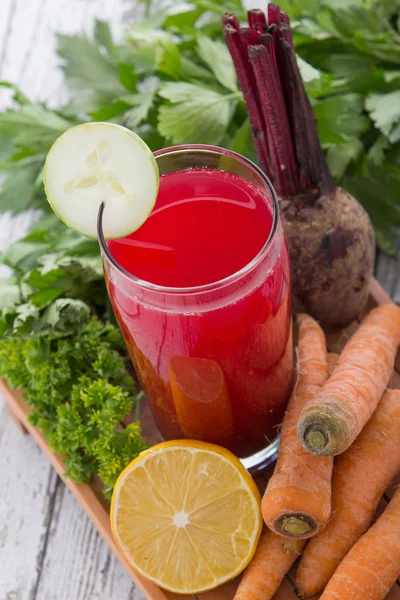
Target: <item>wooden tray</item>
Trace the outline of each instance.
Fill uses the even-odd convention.
[[[128,565],[113,540],[109,520],[109,504],[102,495],[100,482],[95,480],[87,484],[78,485],[65,477],[65,483],[124,567],[132,580],[148,600],[194,600],[191,595],[180,595],[162,590],[154,584],[146,580]],[[30,433],[49,459],[56,472],[63,478],[65,468],[61,458],[51,451],[47,442],[38,430],[28,420],[30,409],[23,399],[22,395],[19,391],[11,390],[5,382],[0,381],[0,392],[4,394],[11,414],[20,430],[24,433]],[[353,334],[357,327],[358,323],[354,323],[344,330],[327,333],[328,349],[333,352],[340,352],[348,338]],[[234,580],[215,590],[195,596],[199,600],[231,600],[238,584],[238,580]],[[275,600],[298,600],[294,584],[296,566],[289,573],[275,596]],[[156,430],[147,406],[143,405],[141,417],[142,432],[151,444],[161,440]],[[372,279],[367,311],[380,304],[390,301],[389,297],[376,280]],[[396,364],[391,383],[391,388],[400,388],[400,352],[397,357]],[[386,492],[379,506],[378,513],[383,511],[393,492],[394,486],[400,482],[399,476]],[[387,600],[400,600],[400,584],[398,581],[388,595]],[[262,491],[264,489],[270,473],[267,472],[257,478],[257,483]],[[314,596],[315,600],[320,596]]]

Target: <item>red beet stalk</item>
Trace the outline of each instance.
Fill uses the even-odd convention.
[[[261,167],[270,179],[273,177],[267,152],[267,141],[265,124],[262,112],[256,84],[253,72],[248,66],[247,48],[238,29],[233,26],[232,21],[224,27],[224,37],[235,66],[240,87],[248,110],[250,125],[256,149],[259,159]]]
[[[273,49],[262,45],[249,46],[248,53],[250,62],[253,68],[264,117],[270,139],[275,140],[273,146],[273,172],[275,176],[275,183],[278,194],[286,196],[292,196],[296,194],[298,188],[297,179],[297,166],[294,158],[291,133],[284,102],[281,86],[274,61]]]
[[[261,9],[253,9],[248,11],[247,16],[248,14],[248,23],[250,27],[253,27],[260,24],[261,25],[267,25],[266,15],[265,14]]]
[[[334,183],[321,148],[311,106],[308,100],[298,68],[295,55],[289,17],[276,5],[268,4],[268,20],[261,9],[248,10],[248,27],[240,27],[235,15],[227,14],[222,17],[225,39],[233,61],[248,111],[252,132],[261,166],[272,181],[279,195],[286,197],[305,195],[312,199],[323,193],[334,192]]]
[[[358,202],[342,188],[336,187],[320,144],[313,112],[305,90],[297,64],[289,18],[277,5],[268,4],[268,18],[259,10],[248,11],[248,26],[243,28],[231,14],[223,17],[225,39],[232,58],[246,105],[260,165],[274,185],[279,198],[280,210],[290,255],[294,309],[309,313],[327,327],[342,327],[359,318],[368,297],[368,288],[374,261],[374,233],[367,214]]]

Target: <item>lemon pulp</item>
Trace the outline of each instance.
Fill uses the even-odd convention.
[[[121,475],[115,487],[111,512],[112,529],[117,542],[131,565],[145,576],[163,588],[180,593],[194,593],[209,590],[233,578],[245,568],[253,556],[261,530],[260,498],[256,485],[235,456],[219,447],[198,442],[182,441],[161,444],[142,454],[129,465]]]

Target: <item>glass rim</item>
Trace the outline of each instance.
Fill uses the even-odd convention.
[[[97,228],[98,240],[100,248],[107,258],[120,273],[140,288],[166,294],[195,294],[212,291],[226,285],[233,283],[250,272],[255,267],[260,263],[270,246],[274,238],[277,228],[279,213],[278,199],[274,188],[271,182],[267,176],[258,165],[246,157],[236,152],[218,146],[202,144],[190,144],[188,145],[177,145],[158,150],[153,153],[155,158],[167,154],[180,154],[186,151],[195,150],[206,153],[217,153],[232,157],[237,160],[243,162],[257,173],[268,188],[271,196],[273,212],[271,229],[267,238],[263,246],[253,259],[237,271],[226,277],[210,283],[196,286],[182,287],[178,287],[164,286],[152,283],[135,276],[125,269],[112,255],[107,245],[102,226],[102,221],[105,205],[103,201],[100,206],[97,221]]]

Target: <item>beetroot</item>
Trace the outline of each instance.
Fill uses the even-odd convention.
[[[294,305],[299,310],[306,311],[327,326],[345,326],[359,317],[367,300],[369,283],[372,274],[375,251],[374,234],[368,215],[357,201],[345,191],[336,187],[322,151],[312,110],[300,75],[295,56],[289,18],[276,5],[268,4],[268,17],[259,9],[248,12],[249,27],[240,27],[235,16],[226,14],[222,19],[226,43],[232,57],[248,111],[250,124],[261,167],[272,182],[280,200],[281,213],[290,251]]]

